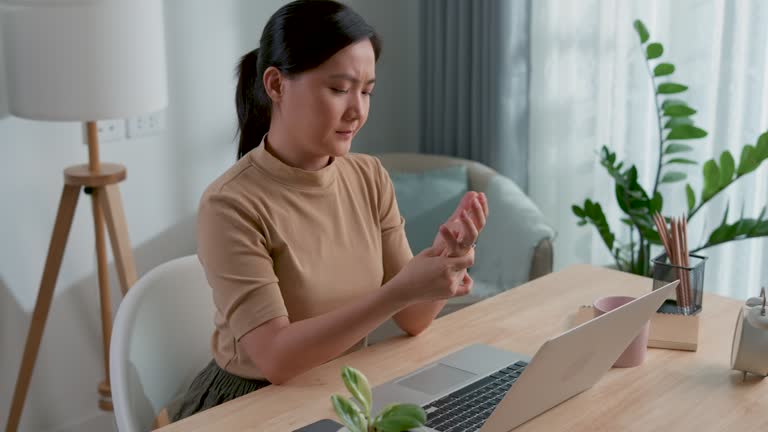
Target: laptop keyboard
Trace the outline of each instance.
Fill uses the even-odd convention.
[[[479,430],[503,398],[511,386],[517,379],[529,363],[518,361],[482,379],[428,404],[423,407],[427,414],[427,426],[441,432],[469,432]]]

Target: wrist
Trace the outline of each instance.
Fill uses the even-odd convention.
[[[394,277],[382,286],[381,295],[382,302],[383,302],[396,313],[413,303],[414,301],[409,294],[409,289],[400,282],[399,278]]]

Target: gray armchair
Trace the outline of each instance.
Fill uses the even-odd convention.
[[[514,182],[487,166],[477,162],[453,157],[413,153],[387,153],[376,155],[390,173],[417,173],[460,165],[467,166],[468,189],[483,192],[489,199],[490,213],[488,223],[478,242],[476,253],[476,265],[469,271],[475,282],[474,294],[450,300],[441,314],[445,315],[482,299],[532,280],[551,272],[553,265],[553,247],[554,231],[545,221],[543,216],[536,206],[517,186]],[[391,320],[369,335],[369,343],[374,343],[401,333]],[[408,212],[398,200],[402,214]]]

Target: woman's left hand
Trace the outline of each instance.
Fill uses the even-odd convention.
[[[443,254],[450,256],[463,256],[473,247],[480,233],[485,226],[489,211],[487,200],[485,194],[472,191],[466,193],[452,215],[444,224],[440,226],[440,231],[447,230],[456,241],[450,243],[446,241],[444,236],[438,233],[433,243],[433,247],[443,250]]]

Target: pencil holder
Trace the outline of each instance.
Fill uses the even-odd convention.
[[[658,312],[688,315],[696,315],[702,310],[703,288],[705,264],[707,258],[699,255],[689,254],[689,266],[681,266],[673,264],[669,261],[666,253],[662,253],[653,259],[653,289],[655,290],[675,280],[680,280],[676,293],[676,298],[666,300]]]

